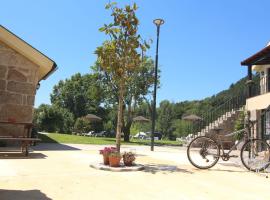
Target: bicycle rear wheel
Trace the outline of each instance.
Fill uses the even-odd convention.
[[[191,164],[196,167],[200,169],[207,169],[212,167],[218,162],[220,155],[220,149],[217,143],[212,139],[208,137],[204,136],[199,136],[191,141],[187,149],[187,156]]]
[[[254,139],[247,141],[243,146],[241,150],[241,160],[244,166],[249,170],[256,172],[261,171],[267,168],[270,164],[270,147],[265,141],[258,139]]]

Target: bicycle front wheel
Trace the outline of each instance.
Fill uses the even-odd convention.
[[[253,139],[248,141],[243,145],[243,146],[241,150],[241,160],[243,164],[247,169],[252,171],[257,172],[261,171],[267,168],[270,164],[270,147],[265,141],[258,139]]]
[[[199,136],[191,141],[187,149],[187,156],[191,164],[196,167],[200,169],[207,169],[212,167],[218,162],[220,155],[220,149],[217,143],[212,139],[208,137],[204,136]]]

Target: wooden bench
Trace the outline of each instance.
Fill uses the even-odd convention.
[[[22,125],[24,127],[24,131],[23,135],[18,137],[9,136],[0,136],[0,141],[13,141],[20,142],[21,144],[21,151],[24,156],[28,156],[29,152],[29,146],[34,142],[42,141],[40,139],[36,138],[31,138],[31,132],[33,125],[32,123],[25,123],[13,121],[0,121],[0,124],[18,125]]]

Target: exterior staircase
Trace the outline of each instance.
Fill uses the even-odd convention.
[[[229,99],[220,105],[206,113],[202,116],[202,119],[196,129],[193,128],[194,132],[193,133],[193,137],[202,136],[210,136],[210,137],[214,136],[215,130],[216,129],[222,129],[219,131],[221,138],[221,139],[224,145],[224,148],[228,148],[232,146],[234,142],[233,140],[233,136],[228,137],[224,137],[221,135],[225,135],[234,131],[234,128],[235,122],[241,112],[245,110],[246,97],[245,93],[242,93],[238,95]]]
[[[240,109],[227,112],[223,115],[213,122],[211,123],[195,135],[200,136],[208,136],[213,137],[215,133],[215,129],[220,129],[219,133],[220,135],[221,140],[225,149],[229,149],[234,144],[234,140],[233,136],[227,136],[225,137],[224,135],[234,132],[235,121],[236,121],[239,116],[239,115],[244,109],[244,107],[241,107]]]
[[[235,120],[237,119],[241,111],[244,111],[244,106],[239,109],[235,110],[234,109],[230,111],[227,112],[213,122],[210,123],[198,132],[197,133],[196,135],[198,136],[202,136],[206,135],[213,134],[214,130],[218,128],[219,129],[221,129],[221,135],[224,131],[225,133],[223,134],[230,132],[228,131],[233,131],[234,127]]]

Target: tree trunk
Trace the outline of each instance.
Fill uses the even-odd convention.
[[[118,112],[117,126],[116,141],[116,147],[118,152],[120,152],[121,136],[122,129],[123,123],[122,125],[123,119],[123,97],[124,91],[123,84],[121,81],[119,89],[119,95]]]
[[[132,122],[130,119],[125,126],[123,130],[124,134],[124,140],[125,142],[129,142],[130,140],[130,130],[132,123]]]
[[[132,124],[132,115],[131,100],[128,104],[127,118],[126,123],[123,130],[124,134],[124,140],[125,142],[129,142],[130,133],[130,129]]]

